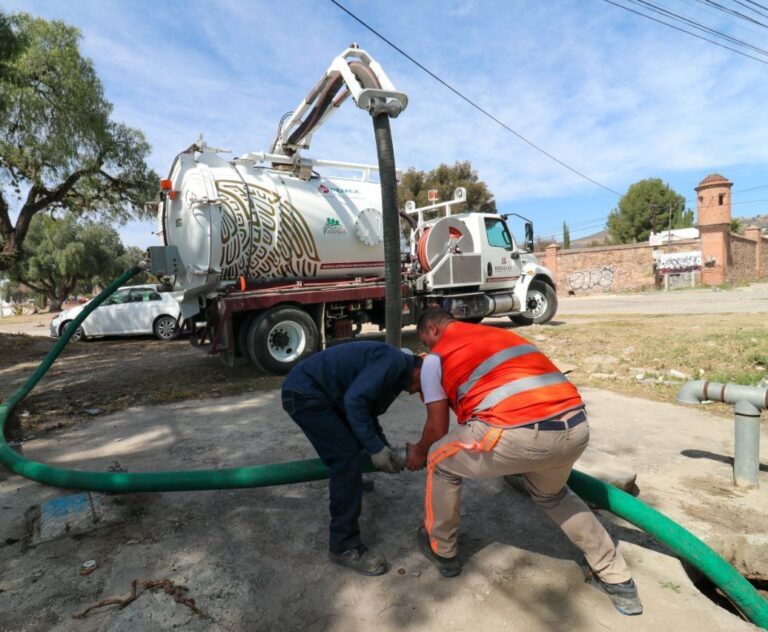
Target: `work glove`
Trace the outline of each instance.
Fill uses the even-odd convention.
[[[376,468],[377,470],[392,474],[400,473],[403,469],[403,464],[391,447],[385,446],[381,451],[371,455],[371,460]]]

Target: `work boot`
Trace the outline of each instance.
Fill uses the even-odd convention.
[[[368,576],[377,576],[386,573],[388,569],[386,559],[382,554],[368,550],[363,544],[358,547],[351,549],[340,554],[329,552],[329,560],[334,563],[348,568],[360,574]]]
[[[426,529],[422,525],[417,532],[417,542],[419,550],[434,564],[442,576],[447,577],[451,577],[458,576],[461,572],[462,568],[460,562],[455,558],[448,558],[440,556],[433,551],[430,542]]]
[[[608,595],[613,605],[621,614],[630,616],[642,614],[643,607],[638,595],[637,587],[633,579],[619,583],[608,583],[601,580],[584,561],[581,565],[586,567],[585,571],[587,574],[585,581],[595,588]]]

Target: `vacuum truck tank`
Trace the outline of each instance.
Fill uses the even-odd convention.
[[[264,281],[289,281],[331,278],[380,277],[384,272],[381,199],[379,184],[367,180],[323,177],[315,174],[305,181],[290,172],[259,165],[252,159],[225,160],[201,141],[177,156],[163,185],[170,192],[159,206],[159,230],[165,246],[177,246],[182,266],[177,275],[177,282],[185,291],[185,299],[204,294],[221,282],[230,282],[242,277]]]

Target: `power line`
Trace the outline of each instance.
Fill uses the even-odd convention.
[[[764,185],[762,185],[746,189],[738,190],[732,192],[734,193],[739,193],[748,192],[760,189],[767,188],[768,188],[768,184]]]
[[[723,44],[674,25],[618,3],[613,0],[601,0],[607,3],[668,27],[696,38],[710,43],[740,55],[754,60],[764,64],[768,65],[768,61]]]
[[[758,2],[752,2],[752,0],[746,0],[748,4],[750,4],[765,10],[768,11],[768,7]],[[747,7],[751,11],[753,11],[759,15],[766,15],[761,11],[756,10],[751,7]],[[740,0],[733,0],[741,5],[741,6],[746,7],[747,5]]]
[[[348,9],[336,0],[328,0],[357,22],[438,82],[474,108],[534,149],[573,173],[599,187],[620,197],[620,193],[590,177],[545,150],[512,128],[431,71]]]
[[[659,6],[645,0],[626,0],[634,4],[643,6],[656,13],[688,25],[703,32],[708,33],[740,46],[753,50],[764,55],[768,55],[768,50],[763,49],[753,45],[745,41],[731,36],[721,31],[712,28],[692,19]]]
[[[768,28],[768,24],[766,24],[749,16],[712,0],[696,0],[700,3],[714,7],[720,11],[737,17],[741,19],[758,25],[764,28]]]

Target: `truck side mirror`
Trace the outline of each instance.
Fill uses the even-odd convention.
[[[534,240],[533,225],[530,221],[526,221],[524,227],[524,231],[525,237],[524,244],[526,252],[534,252]]]

